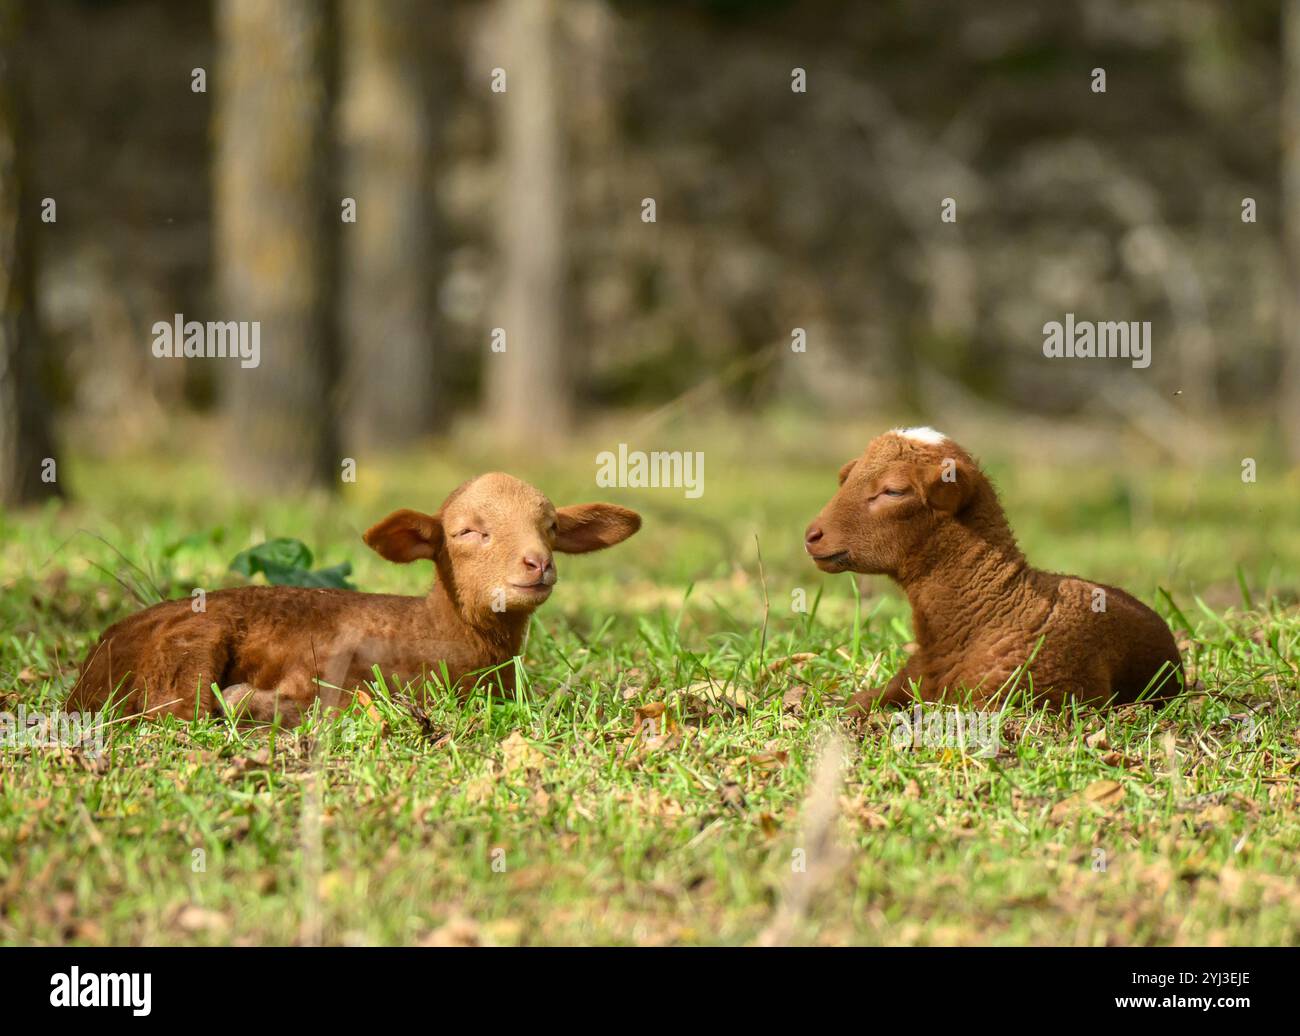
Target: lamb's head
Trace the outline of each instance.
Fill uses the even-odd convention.
[[[893,429],[873,439],[862,456],[845,464],[839,472],[840,488],[806,530],[805,549],[823,572],[851,571],[897,577],[906,560],[918,556],[946,522],[952,522],[986,494],[997,509],[991,488],[969,453],[943,435],[929,428]]]
[[[593,503],[556,508],[544,494],[526,482],[502,473],[489,473],[468,481],[452,492],[434,515],[406,509],[392,513],[365,533],[365,542],[388,560],[404,563],[420,559],[433,559],[443,584],[466,615],[479,618],[531,612],[548,598],[557,579],[554,553],[584,553],[608,547],[627,539],[641,527],[638,513],[613,504]]]

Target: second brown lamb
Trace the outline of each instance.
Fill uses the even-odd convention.
[[[965,700],[984,703],[1017,688],[1058,707],[1070,700],[1101,706],[1165,697],[1182,690],[1184,677],[1179,651],[1167,625],[1153,610],[1121,589],[1031,567],[1019,548],[992,484],[966,450],[930,428],[893,430],[874,439],[861,457],[844,465],[839,474],[840,488],[806,531],[805,548],[821,571],[884,574],[894,579],[906,593],[912,609],[916,651],[885,687],[858,692],[851,707],[908,701],[914,693],[925,701]]]

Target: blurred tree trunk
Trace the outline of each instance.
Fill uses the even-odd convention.
[[[238,481],[253,488],[282,488],[337,484],[339,458],[334,425],[338,354],[334,307],[337,284],[337,237],[342,212],[330,179],[336,36],[334,4],[311,0],[220,0],[217,8],[218,90],[215,105],[216,153],[214,170],[217,274],[221,292],[223,320],[261,321],[261,365],[246,369],[234,361],[225,361],[225,400],[232,422],[231,468]]]
[[[343,9],[344,73],[343,135],[347,149],[343,193],[357,202],[356,224],[343,224],[346,322],[345,431],[362,446],[403,445],[438,426],[441,400],[436,396],[434,327],[435,323],[434,216],[431,176],[433,130],[425,23],[441,11],[418,0],[345,0]]]
[[[504,201],[499,236],[503,273],[503,318],[493,323],[506,331],[507,351],[486,353],[489,417],[496,437],[517,444],[557,440],[567,431],[572,419],[571,363],[564,335],[568,277],[564,235],[566,197],[563,184],[565,148],[560,96],[559,9],[557,0],[502,0],[507,88],[497,99],[503,106]]]
[[[41,479],[46,459],[53,459],[53,438],[42,386],[41,337],[36,303],[32,227],[37,202],[26,194],[24,122],[26,114],[22,62],[23,14],[21,0],[0,0],[0,503],[22,505],[61,494],[59,483]]]
[[[1283,366],[1278,398],[1284,442],[1291,460],[1300,463],[1300,0],[1287,0],[1282,14],[1285,81],[1281,112],[1282,150],[1282,183],[1284,272],[1280,335]]]

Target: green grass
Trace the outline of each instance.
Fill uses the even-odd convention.
[[[220,721],[113,725],[104,758],[55,749],[5,750],[0,787],[0,943],[748,943],[765,937],[834,944],[1285,944],[1300,941],[1300,738],[1297,483],[1261,461],[1261,481],[1244,487],[1231,457],[1195,472],[1170,467],[1132,443],[1111,455],[1011,446],[1012,433],[962,435],[989,463],[1031,561],[1128,587],[1180,626],[1196,688],[1168,707],[1058,714],[1008,708],[998,757],[893,748],[886,719],[847,733],[841,783],[813,791],[819,744],[873,664],[886,677],[906,656],[908,609],[885,581],[818,575],[801,555],[801,529],[835,488],[834,472],[877,428],[848,429],[832,442],[776,421],[766,429],[717,429],[706,447],[706,494],[592,489],[595,452],[621,440],[616,434],[547,464],[510,465],[462,446],[363,464],[339,501],[230,499],[210,458],[181,455],[68,463],[78,505],[0,517],[0,680],[3,708],[56,708],[92,638],[144,598],[229,584],[229,558],[271,535],[304,540],[323,566],[351,560],[359,588],[420,592],[428,566],[393,567],[364,551],[358,532],[393,506],[433,507],[461,477],[497,466],[536,480],[559,504],[606,497],[643,510],[646,529],[618,550],[560,561],[561,586],[534,620],[523,661],[528,688],[514,700],[435,701],[417,717],[381,681],[371,711],[288,731],[234,729]],[[793,591],[806,591],[810,613],[792,611]],[[685,448],[660,433],[644,445]]]

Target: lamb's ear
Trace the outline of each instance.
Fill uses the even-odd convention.
[[[443,531],[440,519],[436,516],[408,509],[402,509],[394,512],[367,530],[363,537],[366,544],[387,560],[402,563],[435,558],[441,549],[443,542]]]
[[[977,474],[973,468],[963,460],[955,457],[948,457],[933,465],[926,476],[924,494],[926,502],[933,509],[956,516],[971,502],[975,495]]]
[[[839,471],[838,478],[839,485],[843,485],[846,480],[857,463],[857,459],[853,459],[844,464]]]
[[[624,541],[641,528],[641,518],[638,513],[617,505],[605,503],[590,503],[557,508],[558,529],[555,549],[564,553],[583,553],[605,548]]]

